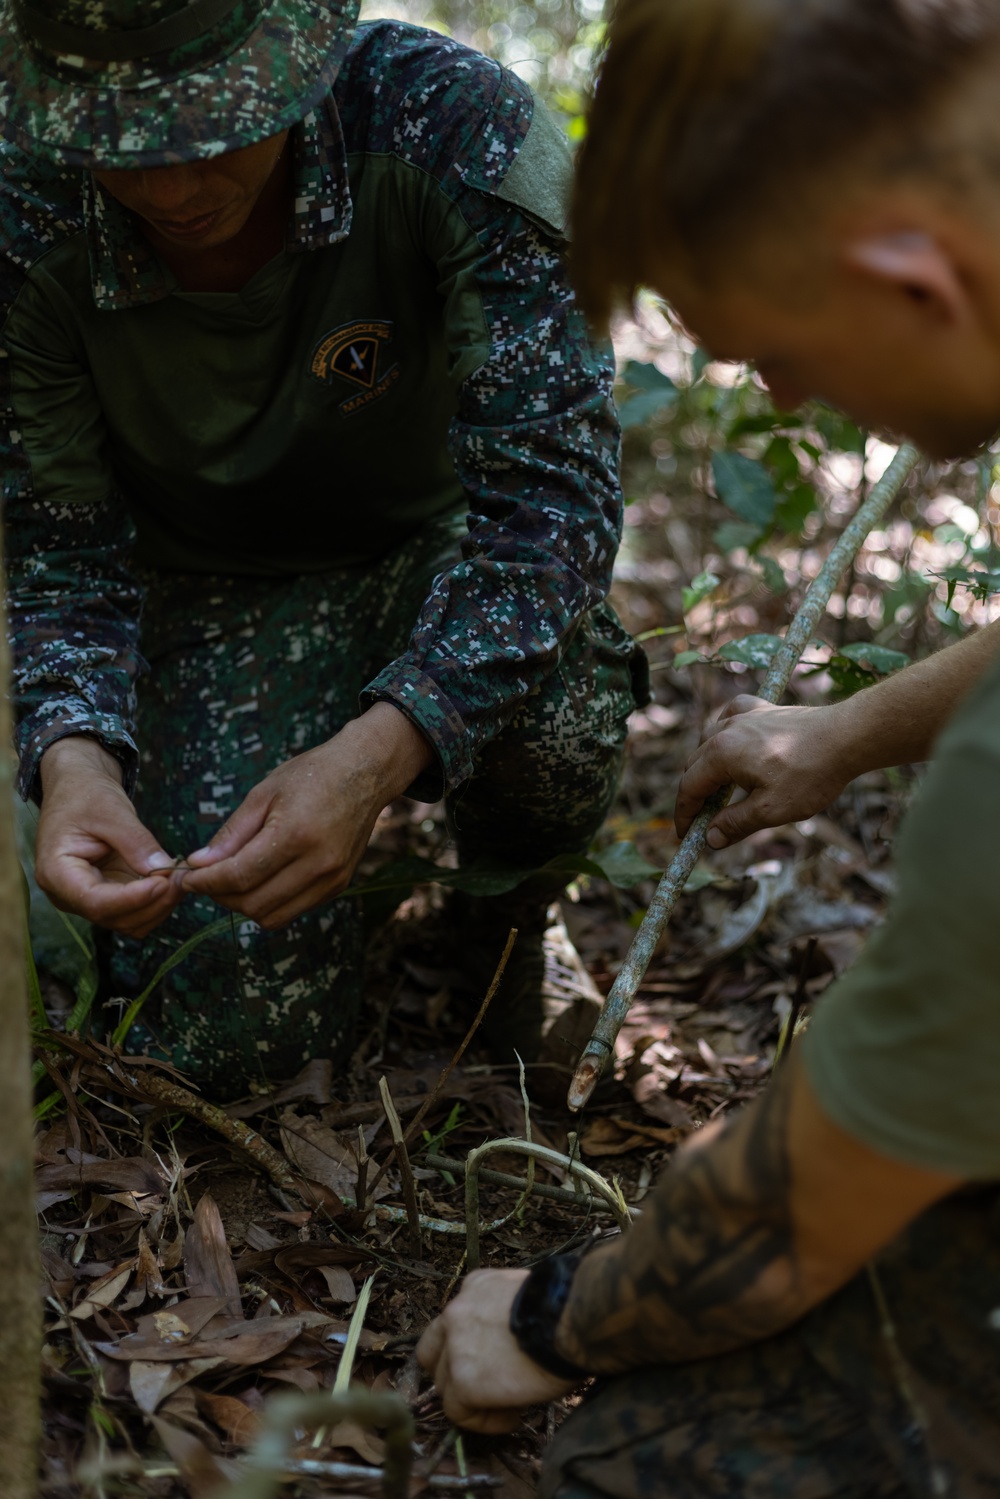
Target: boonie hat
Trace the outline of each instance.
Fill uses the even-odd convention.
[[[153,167],[214,156],[256,143],[298,123],[332,87],[356,24],[359,0],[0,0],[0,132],[31,155],[64,164],[107,169]]]

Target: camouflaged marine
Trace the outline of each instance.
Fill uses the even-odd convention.
[[[610,356],[593,343],[566,279],[562,225],[568,158],[560,132],[523,83],[493,62],[433,33],[387,22],[353,28],[352,0],[7,0],[0,29],[3,468],[22,796],[41,799],[37,872],[56,900],[115,931],[107,968],[113,994],[135,994],[176,947],[227,909],[237,913],[238,954],[228,933],[209,940],[167,978],[131,1044],[154,1047],[222,1092],[239,1091],[261,1074],[288,1075],[313,1055],[344,1056],[362,997],[362,932],[355,901],[337,901],[382,806],[403,791],[430,802],[445,794],[460,855],[531,868],[588,844],[613,797],[628,715],[642,689],[642,663],[605,602],[622,521]],[[493,964],[512,916],[522,925],[521,966],[505,989],[530,1043],[537,1026],[540,940],[551,882],[469,909],[463,939]]]

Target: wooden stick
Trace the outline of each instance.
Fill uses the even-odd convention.
[[[384,1076],[379,1079],[379,1090],[385,1114],[395,1147],[396,1160],[399,1167],[404,1200],[410,1227],[410,1236],[414,1252],[419,1254],[421,1244],[420,1217],[412,1168],[399,1116],[393,1104],[387,1081]]]
[[[714,796],[697,816],[663,876],[604,1005],[592,1035],[581,1056],[566,1099],[571,1110],[578,1111],[587,1103],[613,1050],[616,1039],[678,899],[705,848],[707,827],[718,810],[727,803],[735,788],[730,786]],[[868,534],[882,520],[920,457],[914,446],[904,443],[832,548],[821,569],[809,587],[801,605],[772,661],[758,695],[766,702],[776,703],[782,696],[805,647],[812,638],[840,576],[857,553]]]

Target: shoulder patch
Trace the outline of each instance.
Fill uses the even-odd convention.
[[[565,235],[572,175],[572,158],[566,137],[542,102],[536,95],[529,129],[497,193],[500,198],[510,202],[543,225]]]

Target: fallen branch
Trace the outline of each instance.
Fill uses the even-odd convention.
[[[295,1191],[314,1206],[321,1194],[326,1203],[326,1194],[294,1173],[285,1156],[248,1125],[150,1066],[141,1065],[96,1043],[61,1034],[47,1038],[109,1076],[116,1087],[134,1098],[184,1113],[209,1127],[250,1158],[283,1191]]]
[[[709,801],[694,821],[663,876],[604,1005],[592,1035],[581,1056],[566,1099],[571,1110],[578,1111],[587,1103],[613,1050],[615,1041],[676,903],[705,848],[707,828],[718,810],[727,803],[735,788],[730,786]],[[782,697],[805,647],[812,638],[840,576],[855,557],[869,532],[881,522],[920,457],[914,446],[904,443],[836,542],[808,590],[771,664],[757,696],[772,704]]]
[[[286,1158],[258,1133],[240,1120],[232,1119],[224,1110],[155,1072],[145,1071],[140,1075],[128,1072],[123,1065],[121,1069],[131,1087],[138,1096],[184,1113],[208,1126],[249,1157],[283,1190],[300,1192],[305,1184],[292,1170]]]

